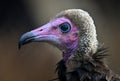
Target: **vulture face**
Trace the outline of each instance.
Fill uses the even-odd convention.
[[[78,42],[79,32],[77,27],[68,19],[64,17],[59,17],[61,18],[57,18],[53,20],[52,20],[46,24],[38,28],[24,34],[20,39],[19,43],[19,47],[22,47],[20,46],[28,43],[31,42],[47,42],[53,45],[54,45],[60,49],[63,53],[63,58],[66,59],[76,50],[78,46]]]
[[[20,38],[19,44],[19,48],[23,45],[28,43],[31,42],[47,42],[53,45],[54,45],[60,49],[63,53],[63,59],[66,60],[73,54],[74,55],[75,53],[84,54],[82,55],[92,54],[96,52],[98,45],[97,36],[94,23],[92,19],[87,12],[80,9],[70,9],[63,11],[57,14],[54,19],[49,22],[46,24],[36,29],[26,33]]]

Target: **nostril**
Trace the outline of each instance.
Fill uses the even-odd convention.
[[[43,29],[38,30],[41,31],[43,31]]]
[[[58,28],[55,26],[53,26],[52,29],[54,29],[54,30]]]

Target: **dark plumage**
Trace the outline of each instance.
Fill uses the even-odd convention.
[[[61,81],[120,81],[120,77],[116,74],[115,74],[110,70],[106,64],[104,64],[103,60],[106,55],[106,53],[105,55],[106,49],[104,48],[98,48],[97,52],[90,57],[88,56],[77,56],[70,60],[69,61],[68,63],[65,63],[64,60],[62,60],[58,63],[57,67],[58,79]],[[78,58],[80,59],[76,59],[76,57]]]
[[[106,55],[106,49],[103,47],[101,47],[97,39],[97,36],[94,23],[92,19],[87,12],[80,9],[70,9],[61,12],[55,16],[56,17],[49,22],[41,27],[26,33],[21,37],[19,43],[19,47],[20,47],[25,44],[34,41],[40,41],[47,42],[57,47],[62,51],[63,59],[57,64],[57,68],[56,70],[58,74],[58,77],[59,81],[120,81],[120,77],[116,74],[114,74],[104,62],[103,60]]]

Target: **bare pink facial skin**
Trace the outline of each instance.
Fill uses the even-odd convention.
[[[73,23],[72,24],[70,20],[64,17],[60,17],[62,18],[59,18],[52,20],[46,24],[36,29],[31,31],[31,33],[33,33],[35,37],[34,41],[43,41],[48,42],[58,47],[63,53],[63,59],[66,60],[72,55],[70,54],[73,54],[78,47],[78,40],[79,34],[79,30]],[[65,22],[68,22],[71,26],[71,30],[67,33],[65,33],[61,32],[59,25]]]

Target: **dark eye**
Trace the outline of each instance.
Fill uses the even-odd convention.
[[[66,23],[63,23],[59,26],[61,31],[61,32],[66,33],[70,31],[71,27],[69,23],[65,22]]]

